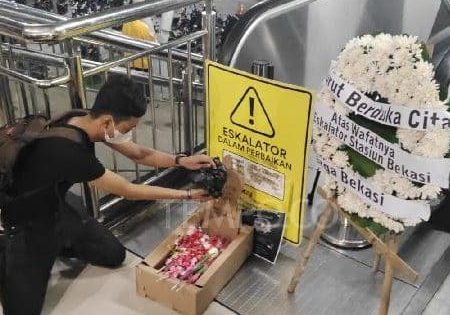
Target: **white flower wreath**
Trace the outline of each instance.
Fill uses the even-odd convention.
[[[423,47],[416,37],[404,35],[396,35],[380,34],[375,36],[367,35],[352,39],[331,66],[331,71],[342,80],[350,84],[364,94],[383,98],[390,104],[398,104],[415,109],[432,109],[446,111],[448,107],[439,98],[439,88],[434,79],[433,65],[423,59]],[[401,219],[391,217],[372,206],[368,205],[354,193],[339,185],[332,177],[326,175],[325,188],[329,193],[337,195],[337,203],[346,211],[356,215],[360,218],[367,218],[371,221],[397,233],[403,231],[405,226],[413,226],[420,222],[420,219]],[[397,140],[402,149],[414,155],[432,158],[443,158],[449,152],[450,140],[450,134],[448,130],[438,129],[419,131],[398,128],[392,134],[392,138]],[[430,200],[438,197],[441,190],[438,186],[430,184],[417,184],[388,170],[378,167],[366,181],[374,187],[387,194],[394,194],[399,198],[413,200]],[[314,127],[313,136],[313,144],[316,154],[320,157],[349,172],[354,172],[354,166],[349,156],[352,150],[345,147],[343,143],[330,136],[319,128]],[[318,102],[333,109],[337,113],[349,116],[350,112],[344,104],[339,101],[325,84],[318,96]]]

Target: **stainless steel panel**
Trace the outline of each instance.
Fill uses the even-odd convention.
[[[426,315],[449,314],[450,312],[450,303],[447,295],[450,293],[450,279],[448,275],[450,271],[450,248],[448,248],[439,260],[433,267],[433,269],[414,296],[411,302],[403,313],[403,315],[428,314]]]
[[[407,229],[401,238],[399,250],[399,255],[419,273],[419,280],[414,285],[418,288],[431,272],[433,267],[445,252],[450,245],[450,234],[445,233],[434,230],[426,223],[413,228]],[[346,250],[333,247],[324,242],[321,242],[322,245],[327,247],[331,250],[371,267],[374,259],[374,252],[372,248],[361,250]],[[310,235],[312,229],[326,202],[318,195],[316,195],[315,202],[305,217],[305,221],[307,229],[305,233],[306,238]],[[333,220],[337,220],[336,216]]]
[[[312,257],[304,275],[295,294],[289,296],[286,290],[294,264],[293,259],[281,254],[276,265],[271,265],[256,258],[251,258],[219,295],[217,299],[240,314],[247,315],[263,315],[267,314],[288,315],[300,314],[305,315],[312,314],[316,315],[343,314],[362,314],[366,315],[378,313],[379,293],[382,283],[382,274],[375,275],[370,272],[370,268],[366,266],[321,246],[319,246]],[[399,314],[408,303],[415,291],[414,287],[399,281],[395,280],[393,286],[393,293],[390,314]]]
[[[328,70],[331,60],[335,58],[348,40],[361,34],[378,32],[382,31],[397,34],[405,32],[418,35],[422,40],[427,40],[429,35],[440,4],[440,0],[421,1],[405,0],[348,0],[332,1],[328,0],[302,1],[290,1],[296,6],[287,12],[271,19],[272,14],[277,15],[276,9],[266,13],[266,17],[260,18],[259,24],[253,26],[246,32],[244,42],[236,49],[231,65],[242,70],[250,71],[252,61],[256,59],[263,59],[273,62],[275,69],[275,79],[317,89]]]
[[[434,266],[445,252],[450,245],[450,234],[432,230],[430,226],[425,223],[414,228],[410,228],[406,230],[401,238],[399,250],[399,255],[419,273],[419,280],[414,285],[419,288],[425,280],[430,274]],[[325,201],[319,194],[315,194],[314,203],[304,214],[304,236],[307,240],[311,234],[320,215],[325,206]],[[340,254],[355,260],[372,268],[374,257],[374,252],[372,248],[360,250],[348,250],[336,248],[330,245],[325,242],[321,241],[322,245]],[[312,175],[308,179],[308,192],[311,189],[314,179]],[[328,226],[332,226],[337,220],[337,214],[332,219]],[[311,170],[309,174],[315,174]],[[289,255],[291,253],[287,252],[285,254]]]

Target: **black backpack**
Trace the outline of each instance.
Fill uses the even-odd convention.
[[[57,125],[66,121],[70,118],[76,116],[84,116],[88,112],[81,110],[74,110],[65,113],[54,120],[49,121],[45,116],[35,115],[28,116],[17,120],[14,123],[8,124],[0,128],[0,209],[4,209],[10,202],[19,197],[28,197],[47,188],[43,187],[19,195],[13,192],[13,169],[22,149],[37,139],[57,137],[65,138],[78,143],[82,143],[83,139],[77,130]]]

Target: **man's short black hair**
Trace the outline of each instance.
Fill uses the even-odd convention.
[[[128,119],[132,117],[139,118],[143,116],[146,112],[147,108],[146,100],[145,100],[143,88],[134,82],[125,75],[111,75],[99,91],[91,111],[91,115],[95,118],[107,114],[112,115],[116,121],[120,121]]]

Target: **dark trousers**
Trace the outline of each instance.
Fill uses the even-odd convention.
[[[0,258],[0,294],[4,315],[37,315],[41,313],[51,269],[56,258],[63,248],[66,252],[70,250],[75,257],[96,265],[113,268],[121,265],[125,257],[125,250],[118,240],[114,237],[112,233],[94,219],[80,214],[66,205],[55,217],[33,220],[19,226],[6,226],[6,234],[5,247]]]

